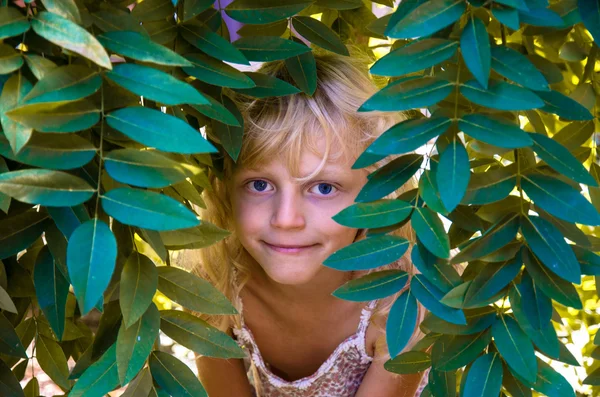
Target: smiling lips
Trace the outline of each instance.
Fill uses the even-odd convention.
[[[263,241],[267,247],[277,252],[284,253],[290,253],[288,254],[299,253],[305,251],[317,245],[315,244],[306,246],[296,245],[273,245]]]

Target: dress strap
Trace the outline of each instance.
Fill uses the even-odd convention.
[[[372,300],[367,304],[365,308],[362,309],[361,316],[358,328],[357,333],[361,334],[365,333],[368,327],[370,319],[372,315],[373,310],[376,306],[378,300]]]

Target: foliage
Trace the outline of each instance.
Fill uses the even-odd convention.
[[[224,238],[228,233],[200,220],[194,209],[204,206],[200,192],[209,187],[206,174],[226,154],[237,160],[241,144],[240,113],[222,92],[223,86],[258,97],[314,92],[315,72],[311,49],[297,42],[299,37],[327,50],[348,55],[344,41],[368,47],[380,56],[370,73],[390,77],[387,85],[362,105],[359,111],[426,109],[432,117],[411,119],[394,126],[374,142],[357,162],[357,168],[390,155],[401,155],[387,169],[373,173],[354,205],[335,217],[339,224],[388,232],[411,220],[418,239],[410,242],[379,233],[333,254],[325,264],[341,271],[380,265],[400,257],[412,243],[412,260],[420,271],[393,307],[388,321],[389,371],[408,374],[432,367],[424,395],[443,396],[499,395],[528,396],[534,391],[551,396],[575,395],[571,385],[543,357],[588,369],[587,385],[600,386],[598,363],[577,362],[563,342],[571,330],[596,323],[594,277],[600,275],[600,236],[594,226],[600,225],[600,171],[597,148],[599,72],[600,11],[597,0],[405,0],[378,19],[371,7],[392,7],[393,1],[236,0],[225,7],[207,0],[145,0],[133,7],[133,0],[55,0],[3,2],[0,11],[0,68],[2,87],[0,102],[0,268],[0,388],[2,396],[25,396],[19,383],[29,358],[25,349],[33,342],[40,367],[70,396],[100,396],[129,383],[129,395],[207,395],[185,364],[155,348],[158,329],[201,355],[238,358],[244,354],[228,336],[199,319],[179,311],[157,309],[153,299],[158,291],[187,308],[213,314],[234,314],[234,308],[213,286],[177,267],[159,266],[136,248],[136,238],[145,241],[159,260],[169,265],[169,250],[204,247]],[[409,279],[399,271],[383,271],[350,282],[334,293],[340,298],[361,301],[395,294]],[[294,74],[297,87],[257,73],[240,71],[230,65],[285,58],[289,69],[300,65],[306,74]],[[400,354],[415,323],[417,299],[431,311],[421,328],[429,335],[412,351]],[[419,187],[394,201],[381,199],[421,170]],[[223,14],[243,23],[241,38],[232,43]],[[92,310],[102,312],[98,329],[91,329],[85,319]],[[429,154],[410,153],[433,139]],[[584,356],[598,358],[598,352],[588,343]],[[27,387],[27,394],[37,395],[36,380]],[[450,264],[467,264],[460,276]],[[68,357],[77,363],[69,372]]]

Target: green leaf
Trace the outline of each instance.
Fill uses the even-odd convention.
[[[430,389],[429,390],[430,396],[434,396],[455,397],[457,396],[456,390],[457,386],[456,371],[439,371],[432,368],[429,373],[428,380],[429,382],[426,388]]]
[[[29,68],[35,77],[40,80],[48,73],[52,70],[58,66],[55,63],[48,59],[38,55],[32,54],[24,55],[25,60]]]
[[[469,156],[460,139],[454,136],[453,140],[444,150],[441,154],[437,170],[436,177],[438,187],[442,201],[446,210],[450,213],[460,203],[466,191],[470,177],[470,169]]]
[[[528,321],[536,330],[540,330],[550,322],[552,315],[552,302],[539,288],[533,281],[529,273],[525,272],[521,279],[521,283],[516,286],[520,294],[521,301],[527,303],[522,306],[524,314]]]
[[[444,293],[431,283],[422,275],[419,274],[412,277],[410,285],[411,292],[419,302],[435,315],[453,324],[466,324],[466,319],[462,310],[446,306],[440,302],[444,294]]]
[[[585,144],[585,142],[594,134],[594,124],[592,120],[580,122],[575,121],[568,124],[553,136],[553,139],[563,145],[570,151],[574,150]]]
[[[204,139],[200,133],[183,120],[156,110],[144,107],[127,107],[112,112],[106,116],[108,125],[120,131],[130,138],[148,146],[154,147],[160,150],[185,154],[196,153],[207,153],[216,152],[214,146]]]
[[[137,95],[147,98],[166,105],[191,104],[209,104],[208,100],[199,92],[189,84],[178,79],[166,73],[151,67],[129,63],[124,63],[114,67],[112,71],[105,73],[108,78]]]
[[[0,74],[8,74],[21,68],[24,62],[24,60],[21,54],[13,49],[12,47],[5,44],[0,44]]]
[[[179,31],[182,37],[191,44],[205,53],[213,57],[221,60],[238,64],[250,65],[249,61],[242,52],[227,40],[214,32],[208,27],[199,23],[187,23],[179,25]],[[185,66],[193,66],[191,65],[182,65]]]
[[[519,15],[517,9],[507,8],[492,8],[492,14],[499,22],[513,30],[519,30],[520,26],[519,21]],[[492,67],[495,71],[494,63],[494,59],[492,59]],[[499,0],[498,3],[502,3]],[[510,1],[506,0],[504,1]]]
[[[524,262],[527,270],[540,288],[544,293],[554,300],[566,306],[581,310],[582,304],[578,294],[573,284],[562,279],[553,274],[550,270],[543,266],[539,259],[527,250],[524,253]]]
[[[148,257],[133,250],[125,263],[121,274],[120,293],[120,298],[119,300],[124,321],[124,326],[128,328],[140,318],[151,304],[158,285],[158,275],[155,264]]]
[[[367,151],[369,153],[381,155],[400,154],[407,153],[419,148],[437,136],[442,134],[452,125],[452,120],[446,117],[430,117],[432,118],[411,119],[403,121],[391,127],[382,134],[368,146]]]
[[[545,8],[545,4],[540,7],[535,5],[534,4],[534,8],[530,8],[529,10],[519,10],[519,16],[520,22],[531,25],[535,26],[550,27],[564,27],[564,22],[559,15],[555,12],[548,8]]]
[[[210,105],[192,105],[193,108],[204,115],[225,124],[237,127],[241,127],[243,124],[243,119],[237,117],[227,108],[215,99],[208,95],[204,96],[208,101]],[[236,113],[240,113],[237,110]]]
[[[421,324],[423,328],[431,332],[436,333],[452,335],[470,335],[478,333],[487,329],[496,321],[496,313],[494,309],[489,306],[476,309],[467,309],[465,312],[465,316],[467,321],[467,325],[455,324],[446,321],[432,314],[427,315]]]
[[[435,77],[424,76],[419,78],[403,79],[392,82],[365,101],[358,110],[360,112],[372,111],[376,110],[383,111],[400,111],[431,106],[436,104],[447,97],[453,90],[455,84],[446,80]]]
[[[100,359],[87,368],[75,384],[69,393],[69,397],[103,397],[105,394],[114,389],[119,385],[119,380],[116,359],[116,344],[113,344],[102,356]]]
[[[210,325],[193,314],[181,311],[173,310],[160,311],[161,318],[160,325],[161,330],[168,336],[184,346],[203,356],[222,358],[241,358],[245,357],[245,351],[240,348],[234,340],[225,333]]]
[[[108,49],[122,55],[139,61],[168,66],[180,66],[184,67],[193,65],[180,55],[166,47],[154,42],[149,38],[139,33],[132,31],[111,31],[99,35],[98,39],[101,44]]]
[[[219,291],[207,281],[193,274],[181,269],[172,266],[170,267],[161,267],[157,268],[159,277],[158,282],[158,289],[169,298],[187,308],[201,313],[212,314],[237,314],[236,310],[223,294]]]
[[[579,264],[573,252],[560,232],[548,221],[537,216],[526,216],[521,223],[521,231],[530,249],[541,261],[545,266],[561,278],[576,284],[581,283],[581,272]]]
[[[412,42],[402,47],[395,49],[376,61],[370,69],[371,74],[386,76],[402,76],[425,69],[432,67],[454,56],[458,47],[458,42],[439,38],[430,38]]]
[[[341,55],[349,56],[350,55],[345,45],[337,34],[321,21],[307,16],[295,16],[291,19],[293,28],[303,37],[309,41],[323,48]]]
[[[489,353],[479,357],[473,364],[468,372],[464,391],[460,395],[466,397],[487,396],[495,396],[499,394],[502,386],[502,362],[498,353]]]
[[[0,392],[3,396],[10,397],[26,397],[21,386],[19,383],[19,380],[11,370],[9,366],[2,360],[0,360]],[[27,364],[28,361],[23,361],[21,362]],[[5,7],[1,7],[4,9]]]
[[[147,36],[146,28],[149,24],[144,22],[143,27],[138,20],[132,16],[129,10],[126,11],[112,7],[113,8],[101,9],[92,13],[91,17],[94,25],[104,32],[113,31],[137,31]]]
[[[490,44],[486,27],[480,19],[472,15],[464,28],[460,39],[461,53],[466,65],[481,86],[487,89],[490,72],[491,56]]]
[[[527,380],[531,382],[535,381],[538,369],[534,349],[528,338],[512,317],[502,315],[496,323],[492,327],[492,335],[499,352],[510,368],[521,375]]]
[[[368,270],[391,263],[402,257],[408,248],[409,244],[408,240],[397,236],[389,235],[383,235],[360,240],[333,253],[323,263],[323,265],[333,269],[345,271]]]
[[[191,62],[193,66],[182,68],[185,73],[209,84],[225,87],[236,88],[251,88],[257,85],[245,74],[233,67],[217,59],[208,56],[202,53],[193,53],[185,56],[187,60]]]
[[[491,50],[492,61],[491,66],[496,72],[520,85],[535,91],[549,91],[550,89],[544,76],[527,57],[512,48],[504,46],[493,46]]]
[[[7,116],[6,112],[12,109],[20,104],[22,100],[32,88],[31,83],[25,78],[15,74],[6,81],[2,89],[2,93],[0,97],[0,120],[4,134],[8,140],[14,153],[18,153],[25,145],[29,140],[33,132],[33,129],[17,122]]]
[[[575,254],[580,264],[581,268],[583,274],[590,275],[600,275],[600,256],[586,249],[576,245],[569,245]]]
[[[27,384],[23,389],[23,393],[24,392],[26,397],[35,397],[39,396],[40,391],[39,388],[39,383],[36,377],[34,376]]]
[[[513,375],[527,386],[549,397],[575,397],[576,395],[571,385],[562,375],[557,372],[548,364],[543,361],[538,359],[537,362],[539,369],[535,382],[531,382],[524,378],[521,373],[516,373],[513,370]]]
[[[240,50],[249,61],[255,61],[264,62],[285,59],[311,51],[311,49],[305,45],[300,44],[293,41],[278,37],[268,36],[254,36],[250,37],[242,37],[233,43],[238,50]]]
[[[577,2],[579,14],[581,15],[581,19],[584,25],[588,30],[594,39],[596,43],[600,42],[600,5],[596,2],[592,1],[578,0]]]
[[[71,382],[68,379],[69,371],[66,358],[60,345],[55,341],[42,335],[38,334],[36,340],[36,357],[42,370],[58,385],[63,389],[68,390]]]
[[[462,248],[460,252],[452,258],[451,263],[459,263],[483,257],[503,247],[515,239],[519,228],[519,214],[509,213],[489,228],[479,237],[475,239],[470,243]]]
[[[600,225],[600,215],[590,202],[583,197],[581,193],[568,184],[563,182],[556,178],[546,175],[524,175],[522,181],[522,186],[528,196],[534,201],[536,205],[553,215],[568,222],[577,223],[595,226]]]
[[[160,321],[160,315],[158,309],[151,301],[144,314],[128,327],[123,321],[120,326],[117,338],[116,347],[116,357],[119,380],[119,384],[127,384],[143,367],[153,347],[154,342],[159,335]]]
[[[152,230],[171,230],[196,226],[200,223],[195,214],[193,213],[182,204],[176,200],[163,194],[144,190],[128,188],[118,188],[109,191],[102,196],[102,206],[107,213],[122,223]]]
[[[400,200],[380,200],[369,203],[358,203],[344,209],[333,217],[336,222],[344,226],[354,228],[378,228],[392,225],[401,222],[406,219],[411,212],[413,207],[407,202]]]
[[[411,217],[411,223],[419,239],[428,250],[432,252],[436,256],[442,258],[448,258],[450,253],[450,246],[449,239],[442,222],[439,218],[436,212],[424,207],[416,207]]]
[[[484,172],[472,173],[466,193],[461,204],[487,204],[502,200],[507,197],[514,188],[516,183],[516,168],[510,166],[488,170]]]
[[[442,335],[433,345],[431,353],[432,367],[439,371],[453,371],[470,363],[488,346],[491,341],[492,336],[489,329],[473,335]]]
[[[423,156],[416,154],[409,154],[397,158],[370,174],[368,182],[362,188],[355,200],[357,202],[367,202],[381,199],[399,188],[411,178],[417,171],[420,167],[423,160]]]
[[[0,309],[13,313],[18,314],[18,311],[14,303],[11,298],[3,287],[0,286]]]
[[[33,275],[34,282],[38,303],[58,339],[62,341],[65,328],[66,306],[69,289],[69,282],[63,275],[56,265],[47,245],[38,253]]]
[[[150,354],[149,365],[153,378],[159,386],[170,395],[178,396],[203,397],[207,397],[207,394],[202,385],[194,373],[183,363],[171,355],[160,351],[154,351]]]
[[[92,35],[83,28],[71,21],[51,12],[41,11],[31,22],[32,28],[38,35],[51,42],[59,46],[79,54],[89,59],[100,66],[109,69],[113,69],[108,55],[102,44]]]
[[[72,101],[79,100],[92,94],[98,90],[102,84],[102,80],[99,74],[93,70],[84,66],[74,64],[54,68],[51,70],[40,79],[28,94],[23,98],[23,102],[29,104],[49,102]]]
[[[67,264],[71,281],[82,315],[87,314],[96,304],[101,297],[109,283],[114,270],[117,256],[117,243],[114,235],[107,225],[101,220],[95,218],[81,224],[70,236],[67,249]]]
[[[592,120],[593,116],[590,111],[578,102],[557,91],[551,90],[552,91],[544,92],[540,91],[535,93],[543,100],[544,106],[540,109],[546,112],[555,114],[562,118],[570,120]]]
[[[214,4],[214,1],[208,0],[189,0],[184,2],[183,16],[183,20],[186,21],[200,14],[209,8]]]
[[[412,374],[424,371],[431,366],[431,359],[428,353],[420,351],[407,351],[385,362],[384,367],[387,371],[399,374]]]
[[[0,136],[0,154],[5,157],[18,162],[39,167],[61,170],[77,168],[89,163],[96,154],[97,149],[89,141],[74,134],[43,134],[35,133],[24,148],[16,155],[14,155],[9,143],[4,136]]]
[[[494,80],[487,89],[483,88],[476,80],[471,80],[461,85],[460,91],[461,94],[470,101],[478,105],[500,110],[506,110],[510,111],[525,110],[541,108],[545,104],[540,97],[528,89],[501,81]]]
[[[465,295],[464,302],[464,306],[467,307],[483,302],[491,298],[499,292],[512,281],[513,281],[520,271],[522,264],[522,258],[519,253],[515,258],[504,262],[486,264],[483,268],[475,277],[469,287]]]
[[[42,2],[47,11],[52,13],[57,14],[76,23],[81,24],[81,18],[79,10],[74,0],[42,0]]]
[[[176,161],[165,155],[157,151],[129,149],[118,149],[112,151],[105,155],[104,159],[106,170],[112,178],[120,182],[136,186],[154,188],[162,188],[182,181],[186,178],[203,173],[202,169],[192,164],[184,163]]]
[[[16,254],[30,246],[47,228],[49,221],[49,217],[47,211],[42,209],[39,213],[36,209],[32,209],[3,219],[0,223],[0,259],[4,259]]]
[[[8,355],[28,359],[25,348],[21,342],[13,326],[3,313],[0,313],[0,353]]]
[[[62,103],[64,102],[24,104],[6,112],[7,116],[17,122],[41,132],[61,132],[66,133],[75,132],[87,129],[97,124],[100,119],[100,110],[90,101],[84,99],[79,101]]]
[[[143,368],[134,380],[130,382],[122,397],[148,397],[150,392],[153,387],[152,376],[148,367]]]
[[[239,126],[225,124],[213,119],[212,122],[213,132],[216,134],[224,148],[232,159],[232,160],[237,161],[242,148],[243,130],[244,119],[233,101],[228,96],[223,97],[225,109],[235,117],[239,125]]]
[[[274,96],[285,96],[301,92],[301,90],[286,82],[275,77],[261,73],[253,72],[244,72],[255,83],[255,87],[243,89],[235,89],[235,91],[251,96],[259,98],[264,98]]]
[[[145,0],[134,7],[131,13],[136,19],[143,22],[164,19],[170,17],[172,18],[175,10],[173,3],[169,0]]]
[[[225,8],[225,12],[234,20],[247,24],[265,24],[274,22],[291,17],[297,14],[313,3],[313,0],[290,0],[283,2],[275,0],[262,0],[258,1],[250,0],[235,0]]]
[[[426,249],[423,245],[421,241],[417,241],[417,244],[411,249],[411,259],[413,263],[424,277],[433,284],[441,291],[445,293],[462,283],[461,278],[453,267],[444,263]]]
[[[346,283],[334,291],[332,295],[341,299],[351,301],[368,301],[383,298],[391,295],[401,290],[407,284],[408,274],[404,271],[395,269],[391,269],[370,273],[357,279],[354,279]]]
[[[417,322],[417,301],[407,288],[395,301],[390,310],[386,324],[386,340],[390,356],[394,357],[404,350],[415,329]]]
[[[297,86],[305,93],[312,96],[316,90],[317,84],[317,75],[316,60],[311,50],[302,54],[290,57],[284,60],[288,72],[292,77]],[[304,44],[300,41],[296,41],[298,42]]]
[[[0,10],[0,39],[5,39],[11,37],[17,36],[22,34],[29,30],[30,24],[25,15],[15,8],[11,7],[2,7]]]
[[[476,139],[495,146],[511,149],[526,147],[532,145],[533,141],[530,136],[516,125],[503,118],[491,115],[483,114],[469,114],[462,117],[457,126],[464,132]]]
[[[463,14],[466,9],[466,5],[464,1],[460,0],[432,0],[418,6],[392,26],[392,20],[385,33],[391,38],[400,39],[410,39],[410,38],[427,36],[440,30],[456,22]]]
[[[94,194],[95,190],[91,187],[82,179],[62,171],[57,171],[41,169],[23,169],[25,170],[13,171],[0,174],[0,192],[4,193],[20,201],[31,204],[38,204],[46,206],[73,206],[85,202]]]

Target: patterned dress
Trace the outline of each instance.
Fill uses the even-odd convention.
[[[365,335],[373,309],[378,301],[371,301],[362,311],[361,317],[357,332],[342,342],[314,374],[294,381],[287,381],[277,376],[270,371],[269,364],[264,361],[250,329],[244,323],[242,315],[241,320],[242,328],[232,328],[238,343],[248,353],[244,361],[250,382],[254,387],[254,395],[261,397],[354,397],[373,359],[367,353],[365,349]],[[427,376],[424,377],[415,396],[420,396],[421,392],[427,383]]]

